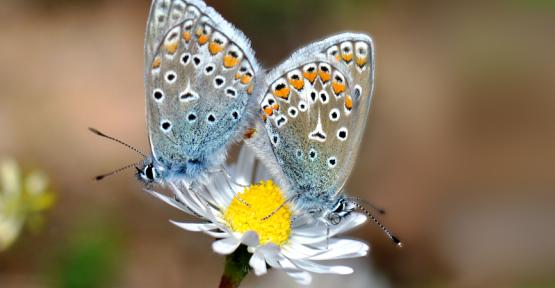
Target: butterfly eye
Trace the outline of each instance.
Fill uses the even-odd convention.
[[[347,140],[348,136],[348,129],[344,127],[341,127],[337,132],[337,137],[340,141],[344,141]]]
[[[143,172],[145,176],[148,180],[153,181],[157,176],[157,174],[153,166],[151,165],[149,165],[145,167],[144,172]]]

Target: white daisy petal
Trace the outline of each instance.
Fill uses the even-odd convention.
[[[263,256],[259,253],[254,253],[251,258],[249,262],[249,265],[253,268],[256,275],[259,276],[267,273],[266,261],[265,260]]]
[[[170,220],[171,223],[183,229],[193,232],[203,232],[218,229],[218,228],[215,224],[211,223],[186,223]]]
[[[328,260],[335,259],[354,258],[359,257],[366,256],[369,250],[368,245],[362,242],[353,240],[345,239],[332,239],[330,241],[328,250],[324,253],[314,256],[309,259],[314,260]]]
[[[245,173],[245,171],[253,171],[255,163],[255,154],[251,152],[249,148],[245,145],[243,145],[240,151],[237,163],[232,169],[231,175],[236,183],[240,184],[245,186],[250,184],[252,174]]]
[[[311,284],[312,280],[312,276],[307,272],[303,271],[297,271],[293,272],[288,272],[287,274],[291,277],[298,283],[302,285],[307,285]]]
[[[151,190],[145,189],[144,190],[144,191],[155,197],[172,206],[190,215],[194,215],[194,213],[188,208],[184,205],[178,202],[174,199],[162,194]]]
[[[315,273],[322,274],[336,274],[345,275],[353,273],[353,269],[351,267],[343,266],[332,266],[322,265],[312,261],[302,260],[294,260],[293,263],[304,270]]]
[[[351,213],[347,218],[342,221],[337,225],[333,226],[330,226],[330,237],[332,237],[338,234],[345,233],[345,232],[353,229],[363,224],[367,220],[367,216],[363,214],[359,213]]]
[[[232,253],[238,248],[241,243],[239,240],[232,237],[228,237],[230,238],[226,238],[219,240],[215,241],[212,245],[213,250],[217,253],[220,254],[224,255],[228,255]]]
[[[190,195],[188,191],[181,192],[181,190],[179,190],[175,184],[171,183],[170,182],[170,187],[180,202],[184,203],[187,207],[195,213],[200,215],[204,215],[205,213],[204,205],[200,205],[200,206],[192,199],[192,195]]]
[[[294,242],[289,242],[288,244],[283,247],[282,248],[283,252],[285,256],[291,259],[300,259],[313,257],[317,255],[322,254],[324,251],[318,249],[314,249],[302,244]]]
[[[249,231],[245,233],[244,233],[241,239],[241,243],[242,243],[249,247],[253,247],[258,246],[259,242],[259,238],[257,233],[253,231]]]

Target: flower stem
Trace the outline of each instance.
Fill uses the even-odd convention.
[[[251,255],[247,250],[247,246],[242,245],[237,248],[235,252],[227,256],[225,261],[225,265],[224,272],[221,278],[219,288],[235,288],[239,287],[243,279],[247,276],[251,269],[249,265],[249,262]]]

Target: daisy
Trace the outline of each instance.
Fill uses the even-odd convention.
[[[337,225],[328,226],[308,215],[304,215],[289,205],[285,205],[269,218],[261,220],[273,212],[285,201],[285,197],[279,187],[271,180],[261,181],[256,184],[250,184],[253,174],[255,180],[270,179],[267,170],[256,161],[253,153],[243,146],[237,163],[222,170],[213,172],[210,181],[199,187],[188,187],[183,183],[170,183],[169,186],[174,194],[174,198],[152,191],[147,192],[180,210],[203,220],[199,223],[186,223],[171,221],[177,226],[189,231],[206,233],[218,239],[211,245],[217,254],[228,255],[246,248],[249,265],[257,276],[267,274],[267,267],[284,271],[300,284],[308,285],[312,279],[310,272],[324,274],[349,274],[353,272],[352,268],[345,266],[337,266],[323,265],[321,261],[360,257],[367,255],[369,248],[367,244],[356,240],[337,238],[338,234],[344,233],[364,223],[367,219],[364,214],[352,213]]]

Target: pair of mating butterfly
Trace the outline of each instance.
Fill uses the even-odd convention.
[[[145,75],[148,129],[152,155],[147,157],[138,173],[139,179],[147,183],[161,183],[180,180],[190,183],[201,182],[208,171],[222,164],[230,144],[242,139],[254,147],[258,155],[269,168],[276,173],[291,202],[301,209],[331,224],[336,224],[357,208],[362,209],[377,223],[396,244],[401,243],[354,199],[345,197],[341,192],[354,164],[364,130],[370,106],[374,81],[374,55],[372,39],[365,35],[345,33],[312,44],[296,52],[286,61],[268,73],[261,70],[246,37],[201,0],[153,0],[147,27],[145,45]],[[93,129],[100,136],[107,136]]]

